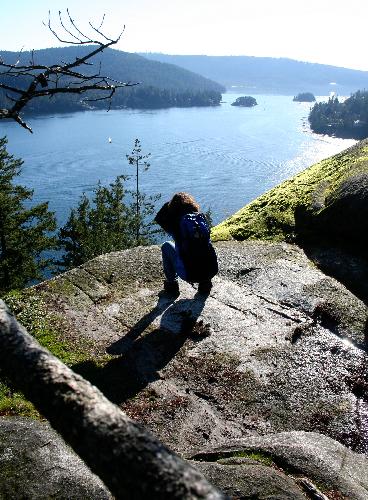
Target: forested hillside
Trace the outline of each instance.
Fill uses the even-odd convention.
[[[192,72],[174,65],[155,61],[151,61],[138,55],[112,49],[108,49],[94,58],[94,66],[83,66],[83,71],[87,74],[96,74],[99,70],[102,75],[106,75],[120,82],[133,83],[140,83],[136,86],[117,90],[112,101],[112,107],[151,108],[178,106],[214,105],[219,104],[224,87],[217,83]],[[35,64],[52,65],[72,61],[91,51],[91,46],[73,46],[60,48],[52,48],[34,51],[33,56],[31,52],[26,52],[19,54],[15,52],[0,51],[0,56],[3,61],[9,64],[14,64],[19,60],[18,65],[29,64],[32,58]],[[51,99],[43,98],[32,101],[24,111],[28,112],[69,111],[86,108],[79,96],[63,94]],[[88,104],[97,107],[107,106],[106,101],[99,101]],[[0,95],[0,106],[5,107],[5,92]],[[11,82],[8,76],[7,83]]]
[[[315,104],[311,110],[308,117],[312,130],[317,133],[326,134],[346,138],[362,139],[368,137],[368,91],[358,91],[342,102],[336,97],[332,97],[326,102],[320,102]]]
[[[349,69],[326,65],[302,62],[284,58],[257,57],[243,56],[215,56],[193,55],[171,55],[152,53],[141,54],[148,59],[175,64],[191,71],[197,72],[206,77],[221,83],[230,89],[234,86],[246,88],[252,93],[275,93],[293,96],[300,92],[310,91],[317,95],[329,95],[330,91],[334,91],[341,95],[347,95],[360,89],[368,87],[368,72]]]

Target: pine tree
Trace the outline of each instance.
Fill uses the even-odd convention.
[[[60,245],[66,250],[60,262],[63,267],[67,269],[77,266],[101,254],[125,249],[139,244],[144,245],[153,243],[155,231],[149,219],[154,212],[154,203],[158,197],[147,197],[140,193],[138,200],[140,211],[140,231],[138,243],[136,237],[137,220],[136,207],[136,200],[132,202],[132,193],[123,186],[128,177],[120,175],[107,188],[98,183],[91,202],[84,193],[77,208],[72,209],[67,223],[59,232]]]
[[[138,138],[135,141],[133,149],[130,155],[126,155],[129,164],[134,166],[136,169],[136,187],[135,196],[136,200],[135,204],[136,208],[136,219],[135,223],[136,229],[136,243],[138,246],[141,242],[140,234],[141,230],[141,226],[143,221],[141,211],[141,205],[143,201],[142,196],[139,189],[139,169],[141,168],[145,171],[149,170],[150,165],[147,160],[151,154],[149,153],[144,155],[142,152],[141,144]]]
[[[56,222],[54,214],[48,210],[48,202],[29,207],[30,202],[33,196],[33,191],[23,186],[13,184],[13,180],[20,174],[23,161],[12,156],[6,150],[7,138],[0,138],[0,289],[1,293],[14,289],[20,289],[35,280],[43,278],[42,272],[50,266],[51,260],[44,257],[43,252],[56,247],[56,239],[50,233],[56,229]]]

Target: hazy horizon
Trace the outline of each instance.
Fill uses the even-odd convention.
[[[185,56],[189,57],[193,56],[214,57],[246,57],[253,58],[276,59],[281,59],[293,61],[308,64],[316,64],[326,66],[336,67],[344,69],[349,69],[364,72],[368,72],[368,69],[364,70],[360,69],[352,68],[345,66],[339,66],[332,64],[317,62],[302,60],[289,57],[279,56],[258,56],[247,54],[224,54],[184,53],[182,54],[165,52],[161,51],[151,51],[147,52],[135,51],[131,52],[115,46],[113,46],[110,48],[123,52],[127,52],[138,55],[152,54],[156,54],[172,56]],[[34,50],[45,50],[51,48],[62,48],[71,47],[72,45],[59,44],[61,45],[51,45],[48,47],[41,47]],[[0,56],[2,52],[12,52],[16,53],[20,51],[6,49],[2,49],[0,46]],[[32,50],[30,49],[23,49],[23,52]]]
[[[337,67],[345,69],[349,69],[357,71],[368,72],[368,69],[365,70],[353,68],[349,68],[345,66],[338,66],[333,64],[317,62],[310,61],[297,59],[289,57],[279,56],[258,56],[247,54],[209,54],[199,53],[195,54],[191,53],[183,53],[183,54],[164,52],[161,51],[139,52],[136,51],[132,53],[139,55],[150,54],[156,54],[172,56],[185,56],[189,57],[193,56],[214,57],[242,57],[272,59],[283,59],[302,63],[311,64],[317,64],[326,66]],[[118,49],[116,50],[122,50]]]
[[[82,31],[90,31],[88,20],[98,25],[105,12],[104,32],[114,37],[126,26],[123,36],[116,48],[125,52],[140,53],[156,52],[165,54],[176,55],[237,56],[282,58],[359,70],[368,72],[368,60],[365,54],[365,44],[366,20],[368,16],[368,2],[357,0],[334,2],[330,0],[309,0],[308,4],[302,1],[280,0],[276,3],[271,0],[259,0],[255,3],[242,0],[227,0],[226,5],[218,0],[138,0],[126,3],[116,0],[105,0],[102,6],[82,0],[71,5],[70,0],[60,0],[54,4],[47,0],[16,0],[2,7],[0,26],[0,50],[20,51],[23,46],[25,50],[38,49],[61,46],[42,23],[48,20],[48,10],[51,9],[53,24],[57,28],[57,10],[66,11],[67,6]]]

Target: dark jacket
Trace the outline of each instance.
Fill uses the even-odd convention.
[[[165,203],[156,215],[155,220],[162,228],[172,236],[175,242],[176,252],[176,261],[175,265],[177,274],[183,279],[190,282],[198,282],[210,280],[218,272],[217,255],[209,239],[204,241],[197,238],[195,245],[193,239],[186,241],[185,236],[181,236],[180,227],[182,216],[188,214],[194,214],[199,212],[192,206],[186,205],[182,205],[174,210],[169,203]]]

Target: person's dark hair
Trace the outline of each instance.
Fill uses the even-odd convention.
[[[178,192],[173,196],[168,205],[168,209],[173,216],[179,216],[187,213],[198,212],[201,210],[198,204],[190,194],[183,192]]]

